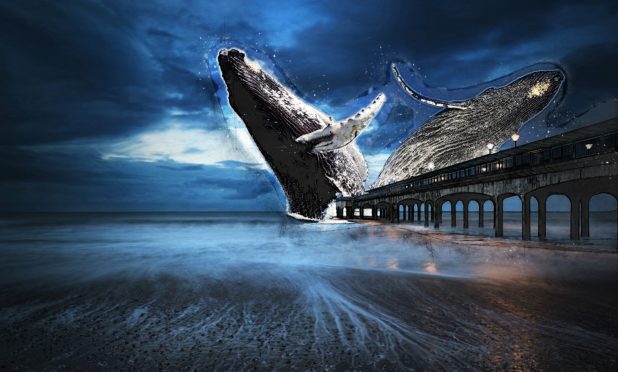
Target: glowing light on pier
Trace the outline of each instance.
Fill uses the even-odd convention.
[[[518,141],[520,137],[519,133],[516,132],[511,135],[511,138],[514,143],[514,147],[518,146],[517,145],[517,141]]]
[[[486,146],[489,151],[489,154],[491,154],[493,147],[494,149],[494,144],[492,143],[488,143]]]

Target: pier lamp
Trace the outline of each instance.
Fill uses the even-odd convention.
[[[520,136],[517,132],[516,132],[511,135],[511,138],[514,143],[514,147],[517,147],[517,141],[519,140]]]
[[[430,162],[427,167],[428,167],[428,168],[430,171],[434,169],[435,168],[435,164],[432,162]]]
[[[590,151],[593,146],[593,144],[591,143],[587,143],[586,142],[585,147],[587,151],[587,157],[590,153]]]
[[[493,147],[494,149],[494,144],[492,143],[488,143],[486,146],[489,151],[489,154],[493,153],[492,152]]]

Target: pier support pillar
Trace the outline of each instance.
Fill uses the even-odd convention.
[[[417,222],[421,222],[422,221],[421,218],[421,205],[419,202],[417,205],[416,203],[417,209]]]
[[[571,199],[570,227],[570,236],[571,240],[578,240],[580,231],[579,230],[580,226],[579,222],[580,212],[580,202],[579,198],[572,196]]]
[[[424,226],[427,227],[429,226],[429,211],[428,204],[425,204],[424,211]]]
[[[479,212],[478,216],[479,220],[478,223],[478,227],[480,228],[484,227],[484,201],[483,203],[479,202]]]
[[[464,229],[468,229],[469,227],[469,219],[468,202],[470,201],[464,200],[463,203],[463,225]]]
[[[451,203],[451,227],[456,227],[456,205],[452,200]]]
[[[538,237],[542,239],[546,238],[546,195],[536,196],[538,204]]]
[[[495,228],[495,236],[498,237],[503,237],[503,206],[502,199],[498,198],[494,208]]]
[[[589,229],[589,204],[590,198],[586,197],[584,197],[581,201],[581,237],[588,237],[590,236]]]
[[[433,215],[434,227],[435,229],[439,229],[440,222],[441,206],[441,205],[434,204],[433,211]]]
[[[530,240],[531,236],[531,225],[530,202],[530,196],[527,195],[523,197],[522,210],[522,240]]]

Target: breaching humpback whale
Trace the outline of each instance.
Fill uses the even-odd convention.
[[[524,124],[547,106],[561,86],[564,77],[560,71],[539,71],[530,73],[502,87],[489,88],[470,100],[453,103],[442,102],[424,97],[417,93],[404,82],[394,64],[393,73],[397,81],[407,93],[424,103],[444,108],[425,123],[391,154],[373,187],[378,187],[419,175],[433,169],[438,169],[469,160],[487,153],[487,143],[498,145],[506,141],[512,133],[517,132]]]
[[[277,177],[288,199],[289,212],[312,218],[321,218],[328,206],[335,199],[337,192],[347,196],[364,192],[364,182],[368,174],[367,165],[362,155],[351,137],[342,134],[343,142],[323,147],[325,151],[314,151],[323,140],[329,141],[324,137],[315,144],[298,143],[296,140],[307,134],[322,130],[332,123],[332,119],[287,90],[255,63],[247,59],[244,53],[236,49],[219,50],[218,63],[227,89],[229,104],[243,121],[256,144]],[[375,117],[376,101],[367,110]],[[332,133],[334,139],[338,133]],[[351,139],[345,144],[346,138]]]
[[[381,93],[372,101],[370,105],[362,109],[357,113],[337,123],[333,123],[330,117],[329,122],[325,128],[303,135],[296,139],[296,142],[313,146],[311,152],[316,153],[320,152],[331,151],[345,146],[354,140],[363,129],[368,125],[381,109],[386,99],[385,94]]]

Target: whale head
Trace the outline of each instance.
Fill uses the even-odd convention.
[[[219,51],[217,58],[222,77],[226,86],[229,105],[244,123],[253,140],[273,171],[287,197],[289,212],[311,218],[321,218],[331,202],[335,199],[336,194],[351,195],[361,193],[364,189],[364,182],[368,174],[367,164],[355,143],[323,153],[309,152],[307,144],[295,139],[316,132],[316,137],[333,122],[332,118],[299,97],[291,90],[284,86],[264,67],[248,58],[244,52],[237,49],[224,49]]]
[[[518,94],[518,99],[522,99],[522,104],[528,104],[532,106],[546,106],[560,88],[561,85],[564,80],[564,76],[560,71],[554,70],[556,71],[537,71],[526,75],[516,80],[510,84],[510,88]]]
[[[470,120],[471,126],[467,131],[482,139],[484,143],[479,143],[474,151],[474,157],[484,154],[486,150],[484,145],[491,143],[498,146],[510,140],[511,134],[520,132],[521,128],[531,119],[543,111],[553,101],[565,78],[562,72],[558,70],[542,70],[529,73],[501,87],[489,88],[475,98],[468,101],[469,116],[466,120]]]
[[[268,113],[272,115],[271,124],[280,127],[292,140],[304,134],[323,128],[332,121],[329,116],[299,98],[291,91],[285,88],[262,66],[257,62],[247,58],[243,51],[236,49],[221,49],[218,55],[218,63],[229,92],[241,90],[252,96],[255,104],[273,107]],[[241,119],[242,117],[244,113],[240,113]]]
[[[555,70],[543,70],[530,73],[513,81],[505,86],[496,88],[490,88],[483,92],[477,97],[469,101],[469,107],[474,109],[485,110],[493,110],[495,118],[506,116],[511,117],[510,128],[501,128],[515,131],[519,130],[521,126],[531,118],[540,112],[552,101],[559,90],[565,78],[562,72]]]

